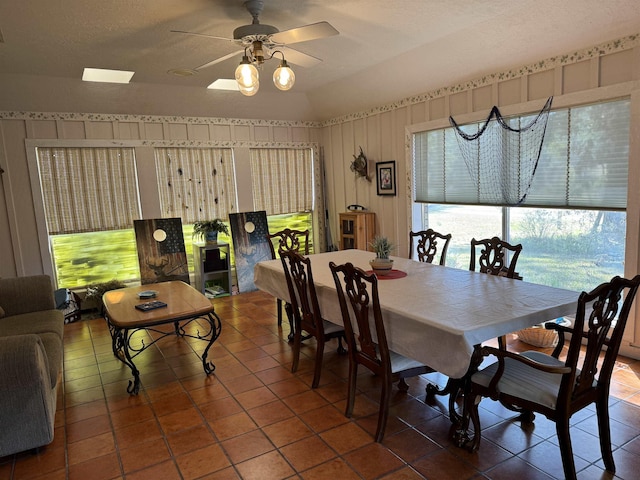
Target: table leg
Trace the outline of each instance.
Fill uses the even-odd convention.
[[[113,326],[112,346],[116,357],[123,363],[130,368],[134,379],[132,382],[130,379],[127,389],[127,393],[137,395],[139,391],[140,383],[140,373],[133,361],[129,348],[129,344],[132,333],[129,329],[121,329]]]
[[[427,384],[426,391],[428,397],[436,395],[442,396],[449,395],[449,415],[451,423],[455,426],[459,425],[462,419],[456,410],[456,401],[458,397],[463,391],[463,379],[459,379],[449,378],[445,387],[441,389],[437,386],[433,384]]]
[[[202,359],[204,371],[208,375],[215,370],[215,366],[213,362],[207,361],[208,354],[209,350],[215,341],[219,336],[221,332],[221,322],[219,318],[215,312],[210,312],[205,318],[209,322],[211,329],[210,333],[211,337],[202,355]],[[207,337],[205,336],[203,339]]]

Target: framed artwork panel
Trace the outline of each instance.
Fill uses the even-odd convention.
[[[387,195],[396,196],[396,172],[395,161],[386,161],[384,162],[376,162],[376,172],[377,194],[378,196]]]

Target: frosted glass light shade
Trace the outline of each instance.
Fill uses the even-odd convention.
[[[236,69],[235,74],[235,78],[237,82],[240,89],[250,89],[254,88],[259,81],[259,76],[258,71],[255,66],[251,64],[246,56],[243,56],[243,59],[239,66]]]
[[[259,82],[256,82],[254,86],[249,88],[241,87],[243,86],[238,85],[238,88],[241,93],[246,96],[252,96],[256,94],[258,92],[259,88]]]
[[[292,69],[288,66],[287,62],[283,60],[276,70],[274,72],[273,77],[273,81],[276,87],[280,90],[285,91],[290,90],[293,86],[295,82],[295,75]]]

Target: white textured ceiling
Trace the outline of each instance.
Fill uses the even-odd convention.
[[[255,116],[275,119],[285,115],[303,119],[327,119],[498,72],[640,32],[640,4],[638,0],[547,0],[529,1],[507,0],[266,0],[260,23],[276,26],[280,31],[326,20],[341,33],[337,36],[296,44],[294,48],[324,60],[312,68],[293,67],[297,78],[293,92],[278,92],[269,81],[261,81],[261,89],[255,97],[242,99],[238,92],[206,92],[216,106],[212,114],[238,111],[238,116],[250,116],[252,110],[271,108],[272,116],[262,111]],[[197,98],[216,78],[231,78],[240,58],[232,58],[186,78],[166,73],[173,68],[193,68],[239,49],[232,42],[173,33],[169,30],[183,30],[232,38],[234,28],[252,22],[241,0],[0,0],[0,29],[4,42],[0,44],[0,77],[28,80],[32,76],[58,77],[50,81],[57,88],[80,79],[83,67],[108,68],[136,71],[132,81],[141,90],[182,98],[187,105],[191,94]],[[158,105],[139,105],[121,113],[165,113]],[[261,75],[269,78],[278,61],[267,62]],[[305,105],[297,113],[294,104]],[[110,94],[117,95],[118,89],[111,87]],[[282,104],[284,113],[274,112]],[[0,111],[4,102],[0,96]]]

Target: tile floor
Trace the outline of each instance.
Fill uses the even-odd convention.
[[[135,359],[141,371],[142,388],[136,397],[125,393],[130,373],[112,354],[108,330],[103,319],[83,320],[65,327],[64,384],[59,396],[54,443],[37,451],[0,458],[0,479],[132,480],[225,479],[403,479],[547,479],[563,477],[553,423],[538,417],[533,427],[523,428],[513,414],[487,399],[482,402],[483,440],[479,452],[471,454],[454,446],[450,440],[446,396],[425,403],[426,382],[445,383],[437,373],[411,380],[408,394],[396,393],[383,444],[374,443],[372,437],[376,424],[378,391],[375,378],[362,371],[353,419],[344,418],[348,357],[338,355],[332,343],[326,350],[320,388],[311,390],[313,343],[308,341],[298,373],[290,374],[291,348],[287,341],[288,327],[277,328],[274,299],[260,291],[215,300],[216,310],[223,322],[222,334],[209,353],[216,366],[215,373],[207,378],[197,355],[206,345],[201,341],[166,337]],[[579,479],[640,479],[640,362],[621,358],[611,388],[612,433],[617,471],[615,478],[602,470],[593,409],[573,417],[572,434]],[[515,337],[510,340],[510,349],[524,348]]]

